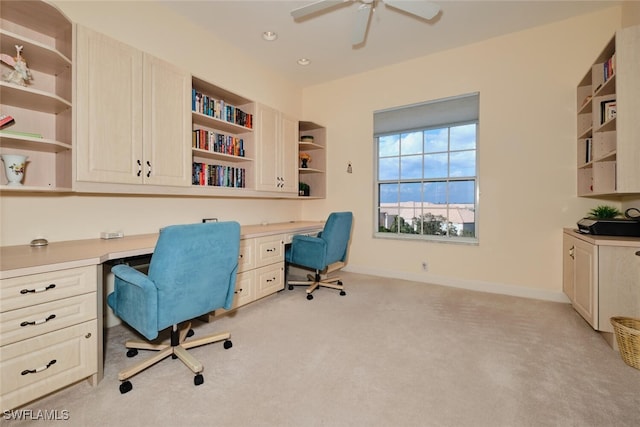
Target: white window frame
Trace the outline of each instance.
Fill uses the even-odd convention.
[[[374,146],[374,171],[375,175],[374,184],[374,228],[373,232],[375,238],[402,240],[419,240],[460,244],[479,244],[479,161],[479,129],[478,94],[471,94],[475,97],[474,114],[467,111],[461,111],[469,108],[458,108],[468,95],[429,102],[392,110],[389,116],[383,117],[382,126],[377,127],[373,140]],[[457,181],[474,181],[474,236],[448,236],[449,228],[450,210],[455,208],[456,203],[452,203],[448,200],[441,205],[445,210],[447,221],[444,235],[400,233],[400,230],[393,232],[379,232],[382,209],[380,201],[380,185],[390,183],[404,184],[413,183],[443,182],[448,189],[448,183]],[[421,152],[423,173],[421,178],[402,179],[399,171],[398,179],[388,180],[381,180],[379,174],[380,169],[379,138],[384,136],[405,134],[415,132],[422,132],[434,129],[450,128],[470,124],[475,124],[475,175],[458,177],[450,176],[449,169],[451,165],[450,155],[458,150],[451,150],[450,130],[447,135],[447,150],[439,153],[447,153],[447,177],[424,178],[424,138]],[[410,129],[401,128],[407,124],[415,124],[421,120],[428,125]],[[425,214],[425,206],[420,203],[417,207],[419,212],[418,217]],[[414,109],[407,114],[408,120],[403,114],[403,108]],[[460,117],[468,120],[459,121],[451,120]],[[380,128],[392,129],[386,132],[380,132]],[[450,110],[451,114],[445,110],[447,106],[453,106]],[[398,152],[399,162],[402,157],[402,153]],[[402,207],[399,199],[397,207]]]

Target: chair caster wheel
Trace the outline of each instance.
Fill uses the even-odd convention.
[[[288,289],[291,290],[295,289],[294,288],[294,286],[292,285],[288,285]]]
[[[196,374],[194,378],[194,385],[197,386],[203,384],[204,380],[202,374]]]
[[[187,333],[186,337],[191,337],[196,333],[192,330],[194,329],[189,329]]]
[[[233,346],[232,341],[228,340],[225,340],[223,345],[224,349],[229,349]]]
[[[342,281],[338,281],[337,284],[341,286],[343,285],[343,282]]]
[[[126,356],[130,358],[134,357],[138,354],[138,350],[134,348],[135,349],[129,349],[126,354]]]
[[[346,294],[347,293],[343,290],[339,292],[341,293],[340,294],[341,296],[345,296]]]
[[[127,381],[122,382],[119,387],[119,390],[121,394],[124,394],[132,390],[132,386],[131,382],[127,380]]]
[[[312,294],[307,294],[307,300],[313,300],[313,298],[314,298]]]

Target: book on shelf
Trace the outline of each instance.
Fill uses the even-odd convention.
[[[608,121],[616,117],[616,100],[605,101],[601,102],[600,107],[600,124],[603,124]]]
[[[592,161],[593,154],[592,153],[592,138],[586,138],[585,141],[585,163],[588,163]]]
[[[615,53],[608,59],[608,60],[603,63],[603,78],[604,82],[608,81],[615,73],[616,66]]]
[[[43,138],[43,135],[36,133],[25,132],[9,130],[0,130],[0,135],[17,136],[36,138]]]
[[[0,128],[7,126],[11,124],[15,123],[15,119],[12,116],[8,115],[2,114],[0,116]]]

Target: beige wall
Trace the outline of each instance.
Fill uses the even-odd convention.
[[[620,24],[620,8],[613,8],[602,12],[517,33],[309,88],[304,89],[304,115],[328,126],[328,199],[303,205],[303,216],[321,211],[352,210],[355,215],[355,229],[349,259],[349,270],[510,293],[561,299],[561,227],[572,227],[598,201],[576,198],[576,85]],[[467,93],[480,91],[479,174],[479,246],[374,239],[372,116],[376,110]],[[422,260],[428,261],[430,272],[422,273]],[[348,160],[353,162],[353,174],[345,173]]]
[[[622,27],[626,27],[636,25],[640,25],[640,1],[636,0],[625,0],[622,6]]]
[[[57,2],[70,18],[169,61],[181,63],[194,74],[234,92],[327,127],[328,145],[328,199],[317,201],[255,200],[249,199],[51,195],[39,196],[4,193],[1,202],[1,245],[23,244],[40,235],[55,240],[97,237],[100,231],[123,231],[127,234],[150,233],[169,223],[198,221],[207,216],[239,220],[242,224],[300,219],[322,219],[333,210],[353,210],[355,225],[348,268],[357,271],[544,298],[561,299],[561,227],[570,226],[598,201],[575,197],[575,86],[622,20],[618,8],[506,36],[302,90],[292,86],[231,47],[216,42],[196,28],[191,27],[152,2]],[[479,171],[480,177],[479,246],[373,240],[373,185],[372,114],[375,110],[476,91],[480,91]],[[229,68],[215,66],[220,58],[233,59]],[[420,272],[423,259],[429,261],[429,273]],[[353,162],[353,174],[345,173],[348,161]]]

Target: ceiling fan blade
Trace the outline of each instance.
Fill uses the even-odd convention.
[[[433,18],[440,12],[440,8],[437,4],[427,1],[394,0],[383,0],[386,5],[420,17],[430,21]]]
[[[352,45],[358,45],[364,42],[365,38],[366,38],[367,30],[372,11],[371,4],[363,4],[358,7],[356,14],[356,18],[352,34]]]
[[[293,10],[292,9],[291,14],[294,19],[298,19],[303,18],[310,15],[338,5],[343,3],[349,0],[321,0]]]

